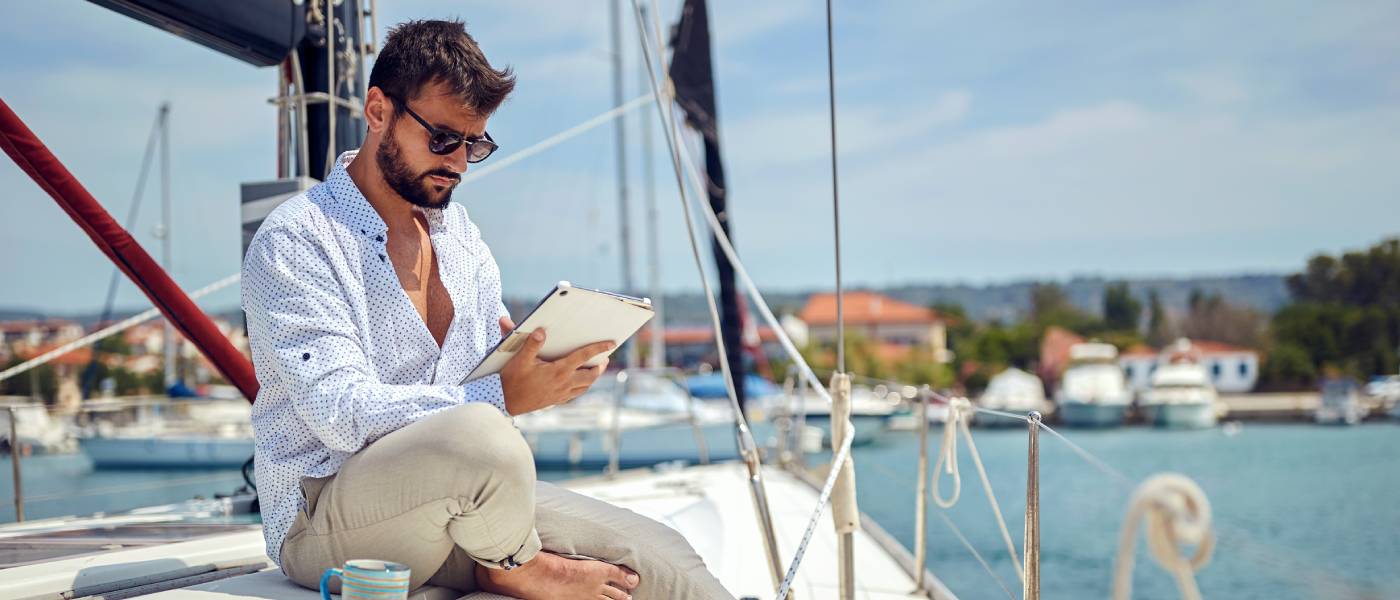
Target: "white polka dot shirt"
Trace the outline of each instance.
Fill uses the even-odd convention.
[[[468,402],[488,402],[505,411],[499,375],[459,384],[500,339],[499,317],[508,315],[501,299],[500,273],[493,257],[460,202],[438,210],[424,210],[443,281],[456,312],[441,349],[402,288],[386,251],[387,227],[344,169],[356,155],[347,151],[324,182],[286,201],[270,214],[251,241],[243,264],[242,295],[254,368],[261,387],[253,408],[256,475],[268,555],[280,565],[280,546],[304,501],[299,484],[302,478],[332,476],[351,455],[381,437],[426,416]]]

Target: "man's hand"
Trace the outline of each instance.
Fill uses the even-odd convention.
[[[513,416],[530,412],[569,401],[584,393],[604,371],[608,363],[606,359],[599,365],[592,367],[583,366],[589,359],[614,349],[615,345],[612,341],[596,342],[582,347],[555,361],[544,361],[537,356],[546,338],[544,329],[537,329],[529,335],[521,348],[500,372],[507,412]],[[513,326],[509,319],[503,317],[500,323],[504,335],[508,335]]]

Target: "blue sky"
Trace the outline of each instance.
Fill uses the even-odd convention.
[[[1400,3],[1321,2],[1141,3],[837,2],[836,36],[845,277],[855,283],[986,282],[1092,274],[1131,276],[1291,271],[1313,254],[1362,247],[1400,231]],[[0,94],[119,219],[127,213],[147,133],[160,101],[172,101],[175,280],[192,290],[239,270],[238,184],[275,176],[274,70],[251,67],[84,1],[58,0],[42,3],[7,2],[0,24]],[[830,286],[832,245],[825,81],[824,3],[814,0],[757,3],[728,0],[712,3],[720,110],[737,246],[758,283],[769,290]],[[507,295],[535,296],[559,279],[611,289],[620,283],[612,131],[605,127],[458,190],[502,266]],[[489,126],[506,155],[611,107],[607,2],[381,2],[381,27],[410,18],[462,16],[493,62],[515,67],[520,85]],[[58,208],[11,163],[0,164],[0,306],[68,312],[100,309],[111,266]],[[666,154],[654,127],[663,283],[668,290],[698,290]],[[631,164],[637,273],[644,273],[642,183],[637,162]],[[151,250],[159,203],[152,186],[134,233]],[[625,38],[629,97],[641,93],[634,28]],[[124,281],[118,305],[141,308],[145,300]],[[236,292],[224,292],[204,303],[219,308],[236,305]],[[637,112],[629,121],[635,158],[639,121],[655,112]],[[668,23],[680,2],[659,2]]]

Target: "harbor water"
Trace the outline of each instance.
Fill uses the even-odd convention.
[[[1197,576],[1204,595],[1209,598],[1372,599],[1400,597],[1400,448],[1400,427],[1386,422],[1349,428],[1251,424],[1231,436],[1221,430],[1165,431],[1136,428],[1099,431],[1065,431],[1071,439],[1135,482],[1162,471],[1183,473],[1195,479],[1209,496],[1219,538],[1213,560]],[[1131,486],[1093,467],[1052,436],[1041,435],[1041,575],[1043,598],[1107,598],[1118,538]],[[238,470],[94,471],[82,454],[23,458],[27,519],[121,510],[231,491],[243,482]],[[930,508],[928,549],[931,569],[963,600],[1020,598],[1019,583],[966,448],[958,449],[963,478],[961,500],[950,510]],[[912,432],[885,432],[876,443],[855,449],[860,507],[907,547],[913,546],[917,442]],[[975,430],[975,439],[1016,546],[1020,550],[1026,479],[1025,430]],[[1134,598],[1177,598],[1174,582],[1152,563],[1139,535]],[[0,483],[0,521],[14,521],[8,457]],[[990,576],[937,513],[941,511],[996,573]],[[543,480],[590,473],[541,472]],[[930,451],[936,453],[941,428],[932,429]],[[789,553],[796,540],[779,540]],[[942,492],[947,496],[952,484],[945,478]],[[811,464],[827,459],[811,456]]]

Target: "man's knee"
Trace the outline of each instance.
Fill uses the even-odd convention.
[[[424,431],[414,432],[419,437],[417,444],[423,446],[431,460],[456,469],[467,468],[484,470],[506,476],[518,476],[523,481],[532,483],[534,479],[533,457],[527,443],[511,421],[492,405],[483,403],[470,403],[435,414],[426,419]]]

